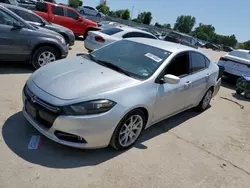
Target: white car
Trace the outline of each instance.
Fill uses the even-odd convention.
[[[223,74],[227,76],[236,76],[238,77],[244,75],[249,75],[250,73],[250,51],[246,50],[235,50],[228,53],[228,54],[223,57],[221,57],[218,63],[218,65],[225,68],[224,72]]]
[[[82,15],[88,15],[92,16],[101,17],[102,15],[97,9],[89,6],[81,6],[83,7],[78,7],[76,10]]]
[[[96,49],[98,49],[111,43],[127,38],[145,38],[154,39],[158,40],[158,38],[152,34],[148,32],[141,30],[129,27],[114,27],[110,28],[106,28],[99,31],[90,31],[89,30],[88,35],[84,42],[85,48],[90,51],[92,51]]]
[[[118,41],[88,54],[62,60],[46,65],[35,72],[27,81],[23,91],[23,113],[27,120],[40,132],[52,140],[61,144],[78,148],[101,148],[110,145],[119,151],[131,147],[145,129],[158,122],[188,109],[195,107],[202,112],[207,109],[212,98],[219,91],[221,80],[218,66],[209,60],[207,56],[200,51],[186,46],[158,40],[141,38],[132,38]]]

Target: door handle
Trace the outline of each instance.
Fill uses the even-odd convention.
[[[185,83],[185,87],[188,87],[191,83],[192,82],[188,81]]]

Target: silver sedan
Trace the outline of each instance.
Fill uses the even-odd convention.
[[[61,144],[79,148],[101,148],[110,145],[119,150],[125,149],[133,145],[144,129],[164,119],[194,107],[203,112],[209,105],[211,98],[217,94],[220,86],[219,69],[217,65],[211,62],[207,56],[198,50],[177,44],[151,39],[137,39],[122,40],[104,47],[89,54],[85,54],[68,59],[57,61],[40,68],[28,80],[23,91],[23,113],[27,120],[39,131],[47,137]]]

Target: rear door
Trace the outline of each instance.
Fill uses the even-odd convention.
[[[30,30],[26,28],[14,28],[13,25],[14,22],[18,22],[19,21],[6,12],[4,10],[0,9],[0,61],[26,61],[29,56],[30,51],[29,50],[29,34]]]
[[[208,88],[207,89],[208,86],[209,78],[212,73],[210,71],[207,67],[206,58],[203,54],[196,52],[190,52],[191,66],[191,75],[192,75],[190,80],[191,84],[190,83],[191,87],[189,92],[190,100],[188,101],[189,105],[193,105],[200,101],[203,96]]]

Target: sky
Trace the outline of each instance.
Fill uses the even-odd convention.
[[[107,4],[111,10],[126,9],[133,10],[133,18],[137,16],[139,12],[148,11],[152,12],[153,19],[152,21],[153,23],[158,22],[162,24],[166,23],[170,23],[173,28],[173,26],[177,17],[181,15],[190,15],[196,17],[196,26],[200,23],[207,24],[211,24],[216,28],[216,33],[224,35],[230,35],[234,34],[239,42],[250,40],[250,0],[107,0]],[[100,0],[83,0],[83,4],[96,7],[100,2]],[[59,3],[67,3],[68,0],[55,0]]]

